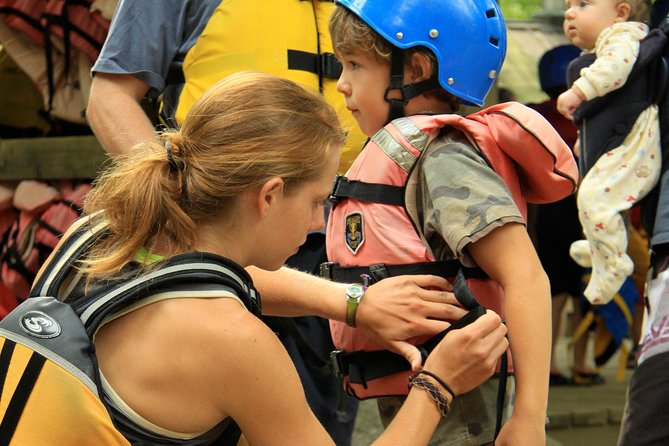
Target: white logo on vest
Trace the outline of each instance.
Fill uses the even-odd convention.
[[[40,311],[29,311],[21,317],[20,324],[21,328],[27,333],[32,336],[40,338],[54,338],[60,335],[61,331],[61,328],[57,321],[50,316]]]

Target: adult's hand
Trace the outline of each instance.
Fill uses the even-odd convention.
[[[376,283],[368,288],[356,314],[357,326],[364,331],[366,335],[383,347],[405,357],[414,371],[421,367],[422,360],[420,351],[406,340],[419,336],[433,336],[449,327],[449,322],[460,318],[467,312],[460,307],[451,291],[452,287],[444,278],[428,275],[408,275],[388,278]]]
[[[509,343],[505,337],[507,330],[500,317],[489,309],[485,314],[472,323],[460,329],[453,330],[448,333],[431,353],[426,361],[425,369],[436,374],[446,382],[457,395],[465,393],[473,389],[491,377],[496,369],[496,365],[503,352],[508,348]]]

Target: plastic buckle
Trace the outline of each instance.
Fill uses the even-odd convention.
[[[344,378],[348,373],[344,369],[344,367],[340,359],[340,354],[345,353],[340,350],[335,350],[330,352],[330,363],[333,374],[338,378]]]
[[[338,195],[338,191],[339,185],[341,181],[347,181],[346,177],[342,175],[336,175],[336,176],[333,183],[332,191],[328,197],[328,201],[335,205],[340,201],[340,197]]]
[[[332,276],[333,266],[336,264],[333,262],[324,262],[320,264],[320,277],[325,278],[331,280],[333,280]]]
[[[324,53],[319,56],[320,62],[320,73],[323,77],[336,80],[340,77],[343,68],[341,63],[337,60],[336,56],[332,53]]]

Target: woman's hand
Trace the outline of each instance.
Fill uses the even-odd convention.
[[[417,347],[406,341],[417,336],[434,336],[450,326],[449,321],[459,320],[466,312],[458,304],[452,292],[452,288],[448,281],[438,276],[424,275],[412,275],[387,278],[370,286],[366,291],[363,299],[360,303],[356,316],[357,326],[363,330],[367,336],[386,349],[402,355],[409,361],[413,370],[417,370],[421,366],[422,360],[421,355]]]
[[[489,310],[485,314],[467,326],[449,332],[431,353],[426,361],[425,369],[437,375],[449,385],[456,395],[470,391],[491,377],[495,371],[498,360],[507,349],[509,344],[506,338],[507,329],[497,314]]]

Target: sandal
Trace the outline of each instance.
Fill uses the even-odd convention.
[[[574,371],[571,382],[572,385],[581,386],[601,385],[605,383],[605,378],[598,373],[594,372]]]
[[[555,373],[550,373],[549,378],[549,385],[552,386],[562,386],[570,384],[570,379],[559,372],[553,372]]]

